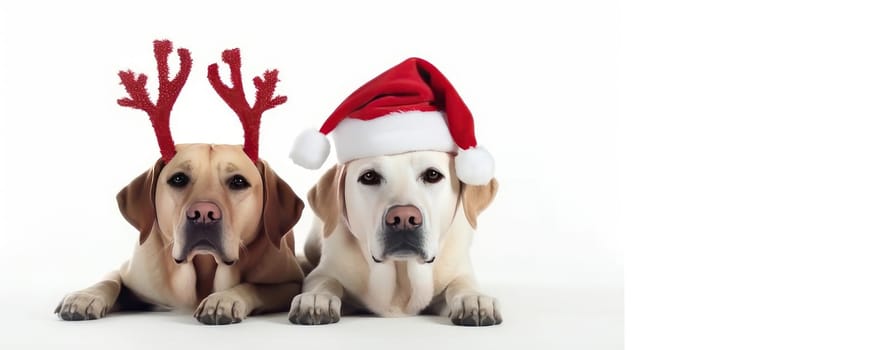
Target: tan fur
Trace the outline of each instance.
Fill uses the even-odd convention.
[[[342,167],[337,165],[331,168],[323,175],[315,186],[309,191],[307,196],[309,204],[318,217],[320,217],[323,223],[323,236],[327,237],[332,233],[339,222],[342,210],[342,198],[343,194],[341,190],[343,181]]]
[[[459,183],[456,179],[453,158],[440,152],[412,152],[406,154],[358,160],[329,169],[309,193],[308,200],[318,219],[308,236],[304,250],[316,268],[306,277],[303,293],[293,299],[289,318],[293,323],[318,324],[337,322],[342,314],[354,309],[367,310],[382,316],[403,316],[427,312],[450,316],[454,323],[468,325],[493,325],[502,321],[496,300],[478,292],[469,256],[469,250],[478,215],[491,204],[499,186],[495,179],[483,186],[471,186]],[[429,229],[440,229],[436,260],[430,264],[409,260],[393,260],[377,263],[371,260],[375,253],[367,233],[375,231],[375,220],[362,220],[382,216],[379,209],[396,204],[418,204],[423,213],[427,213],[426,221],[436,221]],[[355,179],[365,168],[381,166],[390,192],[363,192]],[[434,186],[445,186],[438,190],[420,186],[417,174],[429,165],[448,172],[447,178]],[[450,205],[432,205],[425,200],[449,201]],[[358,198],[361,192],[376,198]],[[426,197],[418,191],[432,191]],[[449,220],[436,220],[445,215]],[[362,203],[350,205],[349,200]],[[416,172],[401,175],[405,171]]]
[[[291,297],[300,291],[303,274],[294,253],[294,238],[291,228],[300,218],[303,203],[264,161],[251,162],[238,145],[187,144],[177,146],[177,155],[166,164],[159,160],[152,168],[135,179],[118,194],[118,203],[122,214],[141,234],[131,259],[106,279],[87,289],[69,294],[62,301],[55,311],[64,319],[100,318],[112,309],[131,308],[137,303],[177,309],[195,309],[194,316],[204,323],[221,324],[240,321],[252,313],[286,310]],[[182,243],[185,208],[195,201],[214,201],[222,210],[224,230],[221,251],[211,255],[192,252],[186,262],[177,265],[174,260],[174,253]],[[182,189],[173,189],[165,180],[180,171],[186,172],[194,182]],[[252,186],[243,190],[228,190],[225,180],[233,174],[243,175]],[[220,262],[235,260],[231,267]]]
[[[473,228],[477,228],[477,218],[480,213],[490,205],[498,190],[498,183],[494,177],[487,185],[482,185],[478,186],[474,185],[463,185],[462,194],[462,200],[466,217]]]

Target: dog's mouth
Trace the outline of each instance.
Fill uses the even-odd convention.
[[[394,230],[386,227],[379,235],[382,241],[382,245],[384,248],[379,257],[370,252],[371,259],[377,263],[382,263],[390,259],[398,261],[417,261],[423,264],[429,264],[434,262],[436,256],[429,256],[424,247],[424,232],[421,228],[409,230]]]
[[[210,255],[218,262],[230,266],[236,263],[239,259],[231,259],[224,256],[214,243],[209,240],[204,239],[197,242],[189,248],[183,249],[183,253],[177,257],[175,254],[174,259],[175,263],[182,264],[192,260],[196,255]]]
[[[226,257],[222,249],[222,238],[223,234],[222,223],[219,221],[211,223],[201,223],[190,220],[184,226],[185,236],[185,241],[179,253],[174,253],[174,260],[177,264],[181,264],[191,260],[195,255],[212,255],[218,263],[222,263],[226,265],[232,265],[238,260]]]
[[[202,239],[200,240],[195,242],[188,250],[195,251],[207,250],[211,251],[216,250],[216,246],[207,239]]]
[[[425,253],[409,253],[405,254],[401,253],[395,253],[393,254],[383,254],[381,259],[377,258],[374,254],[370,254],[372,260],[376,263],[383,263],[390,259],[397,261],[416,261],[421,264],[430,264],[434,262],[437,256],[432,256],[429,260]]]

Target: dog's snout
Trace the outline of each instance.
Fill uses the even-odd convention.
[[[417,228],[422,225],[422,216],[420,211],[417,207],[409,205],[404,206],[396,206],[389,209],[385,217],[385,221],[387,225],[399,230],[411,230]]]
[[[188,207],[186,212],[187,218],[197,223],[212,223],[222,219],[222,212],[218,206],[211,202],[197,202]]]

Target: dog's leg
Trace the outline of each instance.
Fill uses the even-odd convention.
[[[339,321],[341,316],[342,306],[341,299],[345,289],[336,279],[325,276],[312,276],[305,280],[305,287],[303,293],[296,296],[292,300],[288,318],[293,324],[312,325],[317,325],[335,323]]]
[[[205,298],[199,305],[194,313],[194,317],[204,324],[215,325],[222,325],[241,322],[247,315],[268,312],[287,311],[291,297],[301,292],[301,283],[294,283],[268,284],[261,284],[243,283],[226,290],[214,293]]]
[[[498,303],[496,299],[480,293],[473,279],[469,276],[460,276],[452,281],[446,288],[444,292],[445,299],[449,312],[448,316],[455,325],[472,326],[488,326],[500,324],[502,319]]]
[[[121,290],[122,281],[119,271],[114,271],[108,275],[105,279],[88,288],[68,294],[62,300],[55,309],[55,313],[63,320],[69,321],[92,320],[104,317],[115,305]]]

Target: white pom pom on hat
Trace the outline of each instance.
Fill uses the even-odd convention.
[[[486,185],[493,178],[494,172],[494,160],[491,154],[485,149],[481,147],[477,147],[466,150],[460,150],[455,159],[456,172],[459,179],[463,182],[470,185]]]
[[[328,157],[330,150],[330,145],[326,136],[318,131],[311,129],[306,129],[300,134],[295,139],[290,156],[294,163],[308,169],[319,169]]]
[[[427,150],[434,151],[457,152],[455,163],[458,180],[471,185],[485,185],[492,179],[494,174],[494,159],[486,149],[478,146],[475,138],[473,117],[464,102],[450,83],[436,67],[421,58],[409,58],[369,81],[346,98],[329,117],[319,130],[305,130],[295,140],[290,156],[296,164],[309,169],[319,169],[329,155],[330,147],[326,135],[332,134],[338,161],[344,163],[354,159]]]

